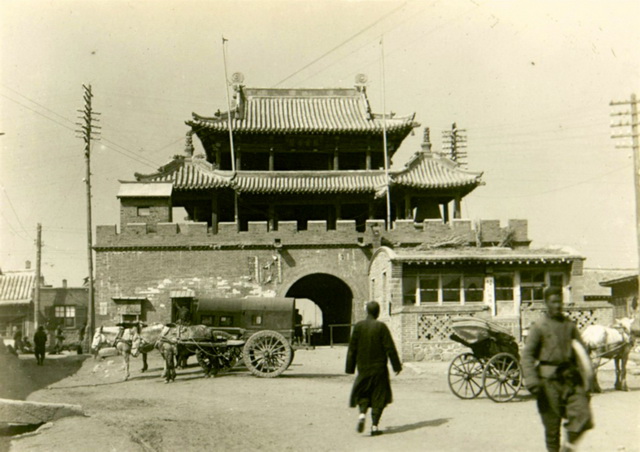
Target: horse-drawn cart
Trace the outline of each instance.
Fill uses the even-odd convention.
[[[178,348],[187,354],[195,354],[198,361],[207,376],[215,376],[218,372],[230,369],[240,362],[244,362],[249,371],[256,376],[268,378],[277,377],[287,369],[293,360],[294,352],[291,345],[296,321],[295,298],[248,298],[240,299],[199,297],[194,315],[198,328],[208,330],[206,334],[181,336],[178,328],[177,342]]]
[[[505,402],[513,399],[522,387],[523,381],[519,358],[518,346],[513,336],[501,326],[483,319],[462,317],[452,319],[452,328],[454,332],[449,338],[470,348],[472,352],[463,353],[455,357],[450,364],[448,372],[448,383],[451,391],[458,397],[464,399],[472,399],[478,397],[483,390],[492,401],[499,402]]]
[[[283,335],[275,331],[265,330],[254,333],[245,340],[235,338],[244,336],[244,330],[237,335],[232,335],[224,331],[214,330],[212,339],[206,340],[187,338],[177,338],[177,346],[189,354],[195,354],[199,364],[203,369],[206,376],[215,376],[218,372],[231,369],[241,362],[256,376],[270,378],[278,376],[288,368],[293,358],[293,352],[289,342]]]

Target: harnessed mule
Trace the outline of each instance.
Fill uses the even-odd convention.
[[[597,379],[597,372],[603,358],[608,360],[613,359],[615,366],[615,381],[614,388],[617,390],[628,391],[626,379],[626,367],[629,355],[635,343],[635,336],[632,331],[632,324],[635,320],[628,318],[618,319],[612,327],[608,327],[600,325],[589,325],[582,333],[582,338],[592,358],[594,371],[594,392],[602,392]]]
[[[112,327],[107,327],[101,326],[95,333],[93,338],[91,347],[95,358],[97,359],[100,349],[107,347],[113,347],[117,350],[118,354],[123,356],[123,367],[125,371],[124,381],[128,380],[130,376],[130,358],[132,354],[133,344],[138,334],[136,328]],[[147,368],[146,354],[143,354],[143,373]],[[137,356],[137,353],[132,356]]]

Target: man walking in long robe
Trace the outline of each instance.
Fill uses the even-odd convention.
[[[353,386],[350,398],[350,407],[359,407],[360,412],[356,430],[360,433],[364,431],[367,409],[372,408],[371,416],[372,420],[371,435],[376,436],[382,434],[378,427],[382,413],[387,404],[392,403],[392,393],[389,379],[388,362],[390,360],[396,375],[401,372],[402,368],[392,337],[386,325],[377,320],[381,308],[377,302],[370,302],[366,304],[367,318],[355,325],[348,349],[346,363],[346,373],[353,374],[357,367],[358,373]]]

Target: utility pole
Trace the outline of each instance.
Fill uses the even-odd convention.
[[[443,149],[448,150],[450,159],[462,166],[467,166],[466,162],[467,152],[462,150],[466,148],[467,136],[462,134],[466,132],[466,129],[458,129],[456,123],[452,123],[451,130],[446,130],[442,132],[443,140]]]
[[[612,134],[612,138],[617,139],[624,139],[627,144],[616,144],[616,148],[631,148],[633,153],[635,194],[637,247],[638,263],[640,267],[640,165],[638,123],[638,101],[634,92],[630,97],[630,100],[620,101],[611,101],[609,106],[628,106],[630,110],[622,111],[618,111],[611,113],[611,117],[618,117],[620,122],[611,123],[611,127],[616,128],[622,127],[627,129],[631,133]],[[628,138],[631,138],[631,145],[628,144]]]
[[[85,332],[85,341],[91,341],[95,326],[95,308],[94,295],[93,272],[93,255],[92,244],[91,181],[90,156],[92,139],[97,139],[99,134],[100,127],[93,124],[99,120],[93,117],[100,114],[92,111],[92,95],[91,85],[85,86],[83,84],[85,105],[83,110],[76,110],[83,114],[78,117],[84,122],[76,123],[80,128],[76,131],[85,143],[85,148],[84,152],[86,167],[86,175],[84,181],[86,185],[87,211],[87,242],[88,264],[88,315],[87,328]]]
[[[36,246],[37,250],[36,261],[36,271],[34,291],[34,329],[37,330],[39,325],[40,311],[40,292],[41,270],[41,248],[42,250],[41,232],[42,228],[40,222],[37,225],[37,231]]]

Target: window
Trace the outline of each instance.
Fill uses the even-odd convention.
[[[442,289],[442,298],[443,302],[455,302],[459,303],[460,299],[461,291],[460,292],[461,278],[459,275],[441,275]]]
[[[473,275],[449,274],[419,274],[415,276],[409,276],[403,279],[403,305],[410,305],[419,304],[426,305],[430,304],[455,303],[459,304],[471,302],[484,302],[484,276],[479,274]]]
[[[150,216],[151,212],[150,207],[137,207],[137,216],[146,217],[146,216]]]
[[[549,273],[549,286],[562,287],[564,286],[564,278],[562,273],[558,273],[554,272],[553,273]]]
[[[212,326],[214,325],[215,316],[211,315],[202,315],[200,320],[203,325]]]
[[[480,275],[464,275],[464,296],[465,302],[482,302],[484,298],[484,277]]]
[[[512,274],[498,274],[494,276],[495,284],[495,301],[510,301],[514,300],[514,278]]]
[[[220,316],[219,326],[232,326],[233,324],[233,317],[231,316]]]
[[[139,316],[135,314],[123,314],[122,313],[121,318],[122,323],[131,323],[136,322],[139,320]]]
[[[60,322],[65,327],[75,327],[75,306],[55,306],[55,316]]]
[[[408,277],[403,279],[403,305],[416,305],[416,300],[417,278],[415,277]]]
[[[419,278],[419,299],[420,303],[424,303],[433,302],[437,303],[439,300],[438,296],[439,288],[439,276],[432,276],[428,277],[424,276]]]
[[[521,272],[521,300],[526,302],[537,301],[543,301],[544,299],[543,293],[545,282],[545,272],[541,270],[537,270],[533,271],[525,271]]]
[[[252,323],[252,325],[262,325],[263,321],[263,319],[262,315],[253,315],[251,319]]]

